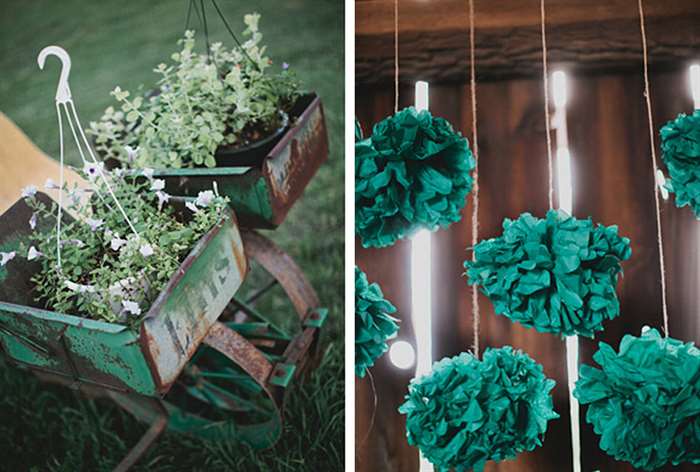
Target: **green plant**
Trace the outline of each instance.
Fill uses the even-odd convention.
[[[64,187],[64,211],[74,215],[76,219],[62,219],[60,242],[60,266],[58,260],[56,223],[58,204],[47,205],[36,197],[36,187],[27,187],[23,193],[26,203],[35,211],[29,223],[33,230],[28,244],[21,245],[19,252],[41,263],[41,270],[31,278],[36,288],[36,301],[56,311],[112,322],[137,323],[166,284],[195,243],[224,217],[227,200],[211,191],[201,192],[196,200],[186,201],[186,207],[193,217],[184,223],[175,218],[174,209],[165,203],[171,198],[163,191],[164,181],[152,178],[152,171],[148,169],[135,173],[128,173],[118,169],[112,172],[104,171],[101,164],[86,164],[80,173],[93,184],[90,190]],[[128,223],[110,195],[110,189],[129,218]],[[46,184],[46,188],[59,188],[50,179]]]
[[[172,64],[161,63],[154,70],[159,76],[157,91],[132,98],[129,91],[116,87],[111,93],[119,104],[118,108],[111,106],[106,109],[99,122],[91,122],[88,132],[94,136],[97,150],[106,158],[114,158],[129,166],[137,167],[174,168],[201,166],[214,167],[216,163],[214,155],[218,147],[225,145],[241,146],[255,142],[269,135],[284,125],[287,115],[299,94],[299,83],[285,62],[278,73],[270,71],[272,61],[265,55],[266,47],[261,45],[262,35],[258,29],[260,14],[244,15],[244,22],[247,27],[243,34],[249,37],[241,46],[227,49],[219,42],[212,44],[207,55],[194,53],[195,40],[193,31],[187,31],[179,43],[183,48],[171,56]],[[130,151],[137,147],[141,150],[137,154]]]

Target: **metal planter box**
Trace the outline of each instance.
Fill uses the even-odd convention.
[[[77,387],[81,384],[152,396],[164,395],[240,286],[247,272],[248,266],[235,215],[231,211],[227,219],[210,230],[194,247],[147,312],[138,333],[126,326],[40,309],[33,306],[31,277],[39,265],[16,257],[0,270],[0,346],[7,356],[21,365],[72,383]],[[28,235],[31,210],[23,201],[19,201],[0,217],[0,251],[13,251]],[[50,200],[45,194],[37,194],[37,198]]]
[[[221,194],[228,197],[242,227],[257,228],[274,228],[280,224],[295,201],[299,198],[319,167],[328,157],[329,146],[324,114],[320,98],[313,93],[300,98],[297,104],[299,110],[292,125],[263,160],[260,166],[252,166],[182,169],[163,169],[155,171],[155,177],[166,180],[166,191],[172,195],[185,196],[196,196],[199,191],[211,189],[215,180]]]

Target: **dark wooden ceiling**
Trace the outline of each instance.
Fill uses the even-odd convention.
[[[546,0],[548,57],[551,62],[573,70],[605,70],[638,68],[641,60],[641,42],[637,0]],[[468,0],[399,0],[399,57],[402,80],[420,79],[445,82],[466,80],[468,68]],[[532,76],[541,73],[540,1],[536,0],[475,0],[476,63],[479,79],[497,79]],[[670,69],[700,57],[700,0],[646,0],[644,4],[651,65],[655,70]],[[379,83],[393,80],[394,60],[394,0],[361,0],[356,2],[356,82],[361,83]]]

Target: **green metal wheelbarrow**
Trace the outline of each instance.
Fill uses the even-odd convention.
[[[286,387],[313,362],[319,331],[328,312],[320,308],[315,292],[293,260],[262,235],[252,231],[240,231],[232,210],[228,218],[211,229],[195,246],[152,305],[137,332],[129,327],[51,311],[39,306],[33,301],[31,277],[39,268],[38,264],[21,259],[12,260],[0,270],[0,349],[15,363],[34,372],[42,379],[60,383],[91,395],[107,396],[141,420],[151,423],[149,430],[116,469],[125,470],[132,466],[165,429],[195,435],[212,440],[242,441],[256,448],[270,447],[280,435]],[[14,251],[29,234],[30,209],[21,199],[0,217],[0,252]],[[262,298],[279,285],[293,305],[294,317],[280,316],[259,310]],[[268,280],[254,279],[252,293],[243,299],[241,288],[245,278],[261,272]],[[39,192],[36,197],[49,204],[49,197]]]

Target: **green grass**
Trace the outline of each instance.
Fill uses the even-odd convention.
[[[327,471],[343,469],[343,233],[343,2],[310,0],[259,1],[253,6],[219,0],[219,4],[236,30],[240,31],[242,15],[253,8],[262,14],[261,27],[273,61],[290,63],[308,89],[317,91],[324,102],[332,154],[279,230],[267,234],[292,255],[308,276],[331,315],[322,340],[323,362],[305,384],[294,386],[289,396],[283,437],[273,449],[257,452],[236,444],[212,444],[182,435],[166,434],[139,464],[136,470],[214,470]],[[83,124],[96,119],[111,101],[108,93],[116,84],[130,90],[153,82],[152,68],[172,53],[184,27],[187,1],[133,2],[97,1],[4,1],[0,23],[0,109],[49,155],[57,156],[58,145],[54,98],[58,75],[58,62],[52,58],[43,72],[38,69],[35,58],[42,47],[51,44],[62,45],[71,55],[73,66],[69,83]],[[59,387],[38,382],[32,375],[0,360],[0,451],[3,470],[111,470],[145,431],[146,427],[106,400],[90,400]],[[231,41],[211,9],[208,18],[212,40]],[[69,161],[76,163],[75,149],[68,147]]]

